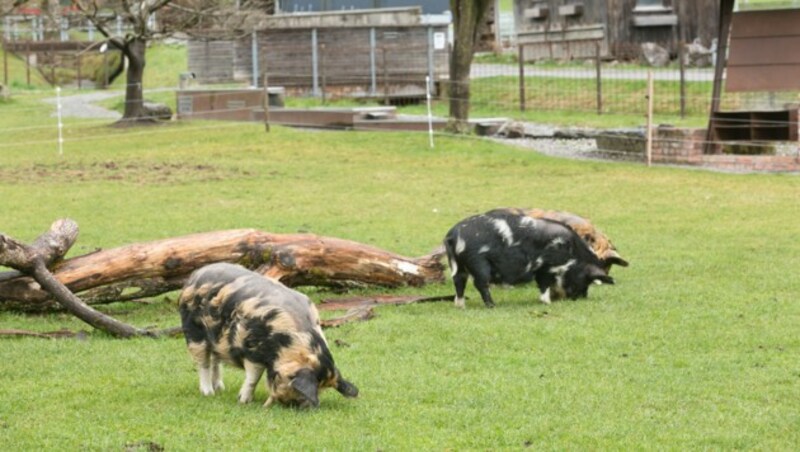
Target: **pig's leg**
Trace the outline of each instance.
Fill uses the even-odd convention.
[[[486,307],[493,308],[495,304],[490,294],[489,287],[491,272],[491,268],[488,262],[484,260],[485,261],[473,262],[469,269],[473,277],[473,281],[476,288],[479,292]]]
[[[219,359],[216,355],[212,354],[210,358],[211,362],[212,377],[212,381],[213,389],[215,393],[222,392],[225,388],[222,378],[222,373],[221,364]]]
[[[245,380],[239,392],[238,397],[239,403],[248,403],[252,401],[253,397],[253,392],[265,369],[265,367],[248,360],[244,360]]]
[[[206,341],[200,342],[187,342],[187,345],[189,352],[196,364],[198,369],[200,390],[203,395],[207,396],[214,395],[214,390],[212,380],[211,357],[210,349]]]
[[[466,271],[459,271],[453,275],[453,280],[455,287],[456,294],[454,302],[456,307],[461,308],[465,308],[465,300],[464,296],[466,284],[468,279],[469,275]]]

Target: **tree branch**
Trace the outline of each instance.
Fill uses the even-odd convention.
[[[36,282],[45,290],[49,292],[58,302],[77,317],[94,327],[119,337],[152,336],[153,334],[118,321],[89,307],[71,292],[47,270],[47,265],[62,258],[75,241],[78,235],[78,228],[75,222],[68,219],[55,221],[49,231],[37,238],[31,246],[26,245],[0,233],[0,265],[8,266],[33,277]]]

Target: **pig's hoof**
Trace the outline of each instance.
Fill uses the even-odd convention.
[[[240,394],[239,394],[238,398],[238,402],[241,404],[246,404],[251,402],[253,398],[252,395]]]
[[[494,308],[496,306],[495,303],[487,303],[484,305],[488,308]]]

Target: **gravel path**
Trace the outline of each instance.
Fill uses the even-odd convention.
[[[61,96],[61,107],[62,117],[95,118],[116,120],[121,118],[121,114],[117,112],[95,105],[93,103],[125,94],[120,91],[94,91],[89,93],[66,96]],[[55,106],[59,102],[57,97],[42,100]],[[58,112],[54,112],[51,116],[56,116]]]

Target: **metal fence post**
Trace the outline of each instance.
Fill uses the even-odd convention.
[[[4,39],[8,41],[9,40],[11,40],[11,29],[12,31],[11,22],[11,18],[7,16],[4,19],[5,24],[4,29]]]
[[[312,48],[312,95],[316,96],[319,95],[318,67],[318,35],[317,30],[315,27],[312,31],[312,40],[311,44]]]
[[[376,62],[376,31],[374,27],[370,29],[370,94],[374,97],[377,93],[377,85]]]
[[[254,88],[259,86],[259,65],[258,46],[257,31],[253,30],[251,37],[251,46],[252,68],[252,85]]]
[[[434,44],[433,39],[434,39],[432,26],[428,26],[427,33],[427,47],[428,69],[428,76],[431,84],[434,79]]]
[[[524,112],[526,108],[525,101],[525,81],[524,58],[524,46],[522,43],[518,43],[518,54],[519,76],[519,107],[521,112]]]
[[[594,43],[596,47],[595,51],[596,69],[596,78],[597,114],[600,115],[603,113],[602,79],[601,66],[601,47],[599,42]]]
[[[68,32],[69,28],[69,23],[67,17],[62,16],[60,22],[60,39],[62,42],[67,41],[69,40],[69,36]]]
[[[92,22],[88,21],[87,29],[88,35],[88,40],[90,41],[94,41],[94,36],[95,28]]]

